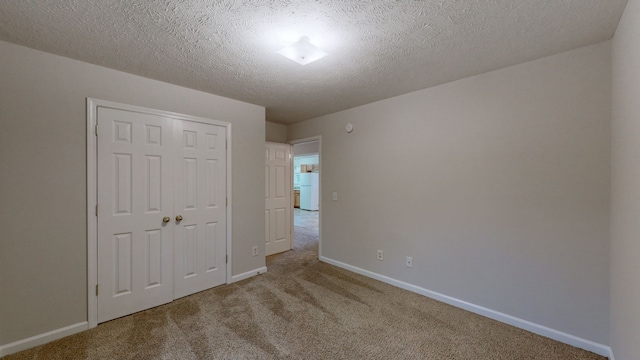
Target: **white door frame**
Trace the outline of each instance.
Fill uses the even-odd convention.
[[[319,181],[319,192],[318,233],[318,259],[322,259],[322,214],[323,210],[322,199],[322,183],[323,173],[324,169],[322,163],[322,146],[321,135],[316,136],[292,140],[288,141],[288,144],[293,145],[306,143],[313,142],[318,142],[318,160],[320,172]],[[293,211],[291,213],[291,223],[292,245],[293,247],[294,235],[293,231],[294,227]],[[293,186],[291,187],[292,195],[292,199],[291,208],[293,209]],[[292,154],[292,170],[293,168],[293,162],[294,154]],[[292,173],[292,178],[293,176],[293,170]],[[293,178],[292,180],[292,185],[293,183]]]
[[[225,127],[227,140],[226,193],[228,201],[227,209],[226,240],[226,252],[228,259],[226,266],[226,283],[231,283],[232,253],[232,167],[231,124],[226,122],[159,110],[91,98],[87,98],[87,121],[87,220],[87,298],[88,320],[89,328],[95,328],[98,323],[96,287],[98,282],[97,275],[97,200],[97,141],[96,137],[97,107],[103,107],[166,117],[182,120],[198,122]]]

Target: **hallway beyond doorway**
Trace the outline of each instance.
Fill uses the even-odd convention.
[[[294,227],[303,227],[312,230],[318,231],[319,225],[319,211],[313,211],[303,210],[298,208],[294,208]]]
[[[294,208],[294,250],[311,250],[315,252],[317,258],[318,254],[319,224],[319,211],[310,211]]]

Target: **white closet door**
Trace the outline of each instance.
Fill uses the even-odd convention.
[[[171,219],[176,222],[174,253],[174,297],[178,298],[226,283],[226,133],[224,127],[201,123],[174,120],[174,140],[176,156],[174,175],[174,212],[177,218]]]
[[[98,112],[98,194],[98,322],[106,321],[169,302],[173,299],[173,289],[172,224],[163,222],[163,218],[172,215],[173,205],[172,193],[173,189],[171,167],[174,160],[172,141],[172,120],[154,115],[136,113],[99,107]]]
[[[265,251],[267,256],[292,249],[291,228],[291,210],[293,206],[291,201],[292,191],[292,185],[291,162],[290,156],[291,152],[291,146],[287,144],[267,143],[265,153],[265,241]]]

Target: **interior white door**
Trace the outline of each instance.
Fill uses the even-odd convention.
[[[174,120],[174,142],[176,146],[176,155],[174,205],[175,220],[174,273],[174,297],[178,298],[226,283],[226,132],[224,127],[201,123]]]
[[[170,119],[148,114],[144,114],[99,107],[97,122],[100,134],[97,139],[98,153],[97,165],[98,211],[98,322],[103,322],[172,301],[173,289],[172,224],[163,222],[163,218],[171,216],[173,208],[171,164],[174,160],[172,142],[172,124]]]
[[[98,323],[164,304],[177,298],[226,283],[226,127],[132,111],[98,107],[97,112],[98,136],[97,140],[98,242],[97,248],[98,282]]]
[[[291,224],[291,210],[292,206],[291,199],[292,194],[291,153],[291,145],[275,143],[267,143],[265,154],[265,242],[265,252],[267,256],[292,249]]]

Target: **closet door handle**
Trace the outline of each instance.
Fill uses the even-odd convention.
[[[170,222],[170,217],[166,216],[165,216],[162,221],[164,222],[162,223],[166,223]]]
[[[176,221],[178,222],[182,220],[184,218],[180,215],[177,215],[176,217]]]

